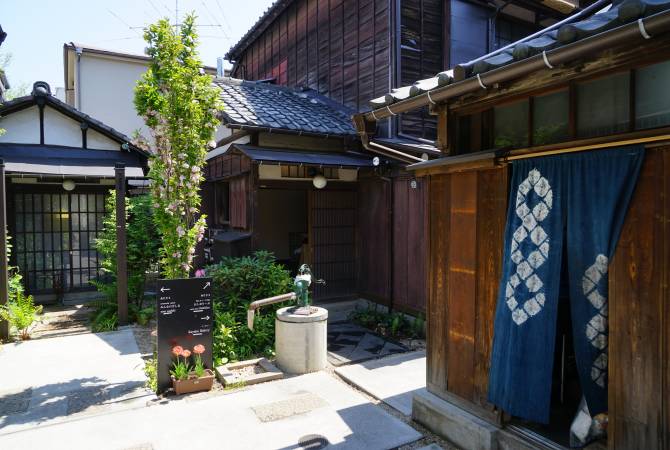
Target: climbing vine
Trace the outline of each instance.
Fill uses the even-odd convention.
[[[207,149],[218,124],[218,112],[221,108],[218,89],[211,84],[212,77],[204,73],[197,51],[198,42],[195,27],[195,15],[186,15],[181,26],[175,28],[165,18],[149,26],[143,34],[148,44],[147,52],[152,60],[148,69],[135,88],[135,105],[139,115],[143,117],[153,136],[153,155],[150,161],[151,192],[155,210],[155,222],[162,239],[160,254],[163,273],[166,278],[189,277],[196,245],[203,237],[206,219],[199,211],[201,201],[199,190]]]

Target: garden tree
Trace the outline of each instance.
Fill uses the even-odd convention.
[[[162,239],[160,254],[163,273],[166,278],[188,277],[191,268],[196,244],[204,237],[205,217],[199,214],[200,203],[199,186],[203,178],[202,171],[208,146],[218,124],[218,112],[221,108],[218,89],[212,85],[210,76],[204,73],[197,51],[197,35],[195,29],[195,15],[189,14],[177,29],[173,28],[167,19],[163,19],[145,29],[144,37],[149,45],[147,51],[152,60],[150,66],[135,88],[135,107],[150,129],[154,140],[153,156],[150,161],[151,192],[155,209],[155,222]]]

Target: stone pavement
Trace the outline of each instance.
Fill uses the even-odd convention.
[[[387,340],[380,336],[358,325],[348,322],[327,323],[328,324],[328,360],[330,364],[337,366],[371,359],[399,353],[406,352],[407,348],[397,343]]]
[[[386,450],[416,441],[422,437],[420,433],[374,404],[335,377],[323,372],[319,372],[254,386],[214,396],[184,398],[150,406],[87,417],[50,426],[44,426],[0,436],[0,447],[4,450],[25,449],[28,442],[31,448],[74,450],[78,449],[115,450],[143,449],[152,450],[182,449],[281,450],[306,448],[317,449],[326,444],[332,450]]]
[[[412,398],[415,393],[421,390],[425,390],[426,382],[426,359],[425,350],[397,355],[336,368],[335,373],[368,394],[386,403],[406,416],[411,416],[412,410]]]
[[[92,334],[91,333],[5,344],[0,352],[0,436],[36,426],[55,423],[78,416],[130,407],[134,404],[144,404],[155,395],[145,389],[144,363],[140,356],[132,330],[124,329],[115,332]]]

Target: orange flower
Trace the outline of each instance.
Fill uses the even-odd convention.
[[[205,348],[204,345],[200,344],[199,344],[195,346],[194,345],[193,352],[197,354],[201,354],[205,352]]]
[[[191,351],[187,349],[183,349],[183,350],[181,354],[184,358],[188,358],[191,354]]]
[[[181,346],[175,346],[174,348],[173,346],[172,353],[176,356],[180,356],[183,354],[184,350]]]

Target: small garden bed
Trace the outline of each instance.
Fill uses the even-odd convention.
[[[373,304],[369,304],[366,308],[356,308],[348,317],[352,322],[370,330],[386,338],[397,342],[412,350],[417,350],[425,348],[425,321],[422,316],[412,317],[400,312],[389,312],[379,305]]]
[[[222,384],[227,387],[243,384],[244,385],[250,385],[279,379],[283,378],[283,373],[273,364],[265,358],[259,358],[227,364],[216,368],[217,375]]]

